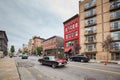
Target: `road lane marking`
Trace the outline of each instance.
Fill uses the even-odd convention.
[[[115,74],[116,74],[120,75],[120,72],[111,71],[109,70],[105,70],[94,68],[92,68],[84,66],[80,66],[74,65],[69,65],[72,66],[77,67],[85,69],[94,70],[104,72]]]

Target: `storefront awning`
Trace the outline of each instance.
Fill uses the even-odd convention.
[[[70,48],[66,48],[65,47],[64,52],[68,52],[72,49]]]

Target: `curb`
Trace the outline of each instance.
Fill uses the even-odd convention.
[[[19,77],[19,80],[21,80],[21,76],[19,71],[17,61],[16,63],[15,57],[14,59],[16,66]]]
[[[106,61],[104,60],[99,61],[95,60],[91,60],[93,61],[90,61],[90,63],[104,63]],[[120,61],[108,61],[109,64],[119,64],[120,66]]]

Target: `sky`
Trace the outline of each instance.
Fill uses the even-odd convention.
[[[8,42],[8,47],[9,49],[11,45],[14,45],[16,50],[17,49],[22,48],[22,44],[28,44],[29,40],[30,39],[34,36],[39,36],[46,39],[55,35],[63,37],[64,35],[64,29],[63,22],[75,15],[79,13],[79,8],[78,6],[79,0],[0,0],[0,30],[6,31],[7,36],[9,41]]]

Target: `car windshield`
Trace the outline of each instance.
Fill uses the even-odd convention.
[[[55,56],[50,56],[49,58],[50,60],[55,61]]]
[[[27,56],[27,54],[22,54],[25,56]]]

